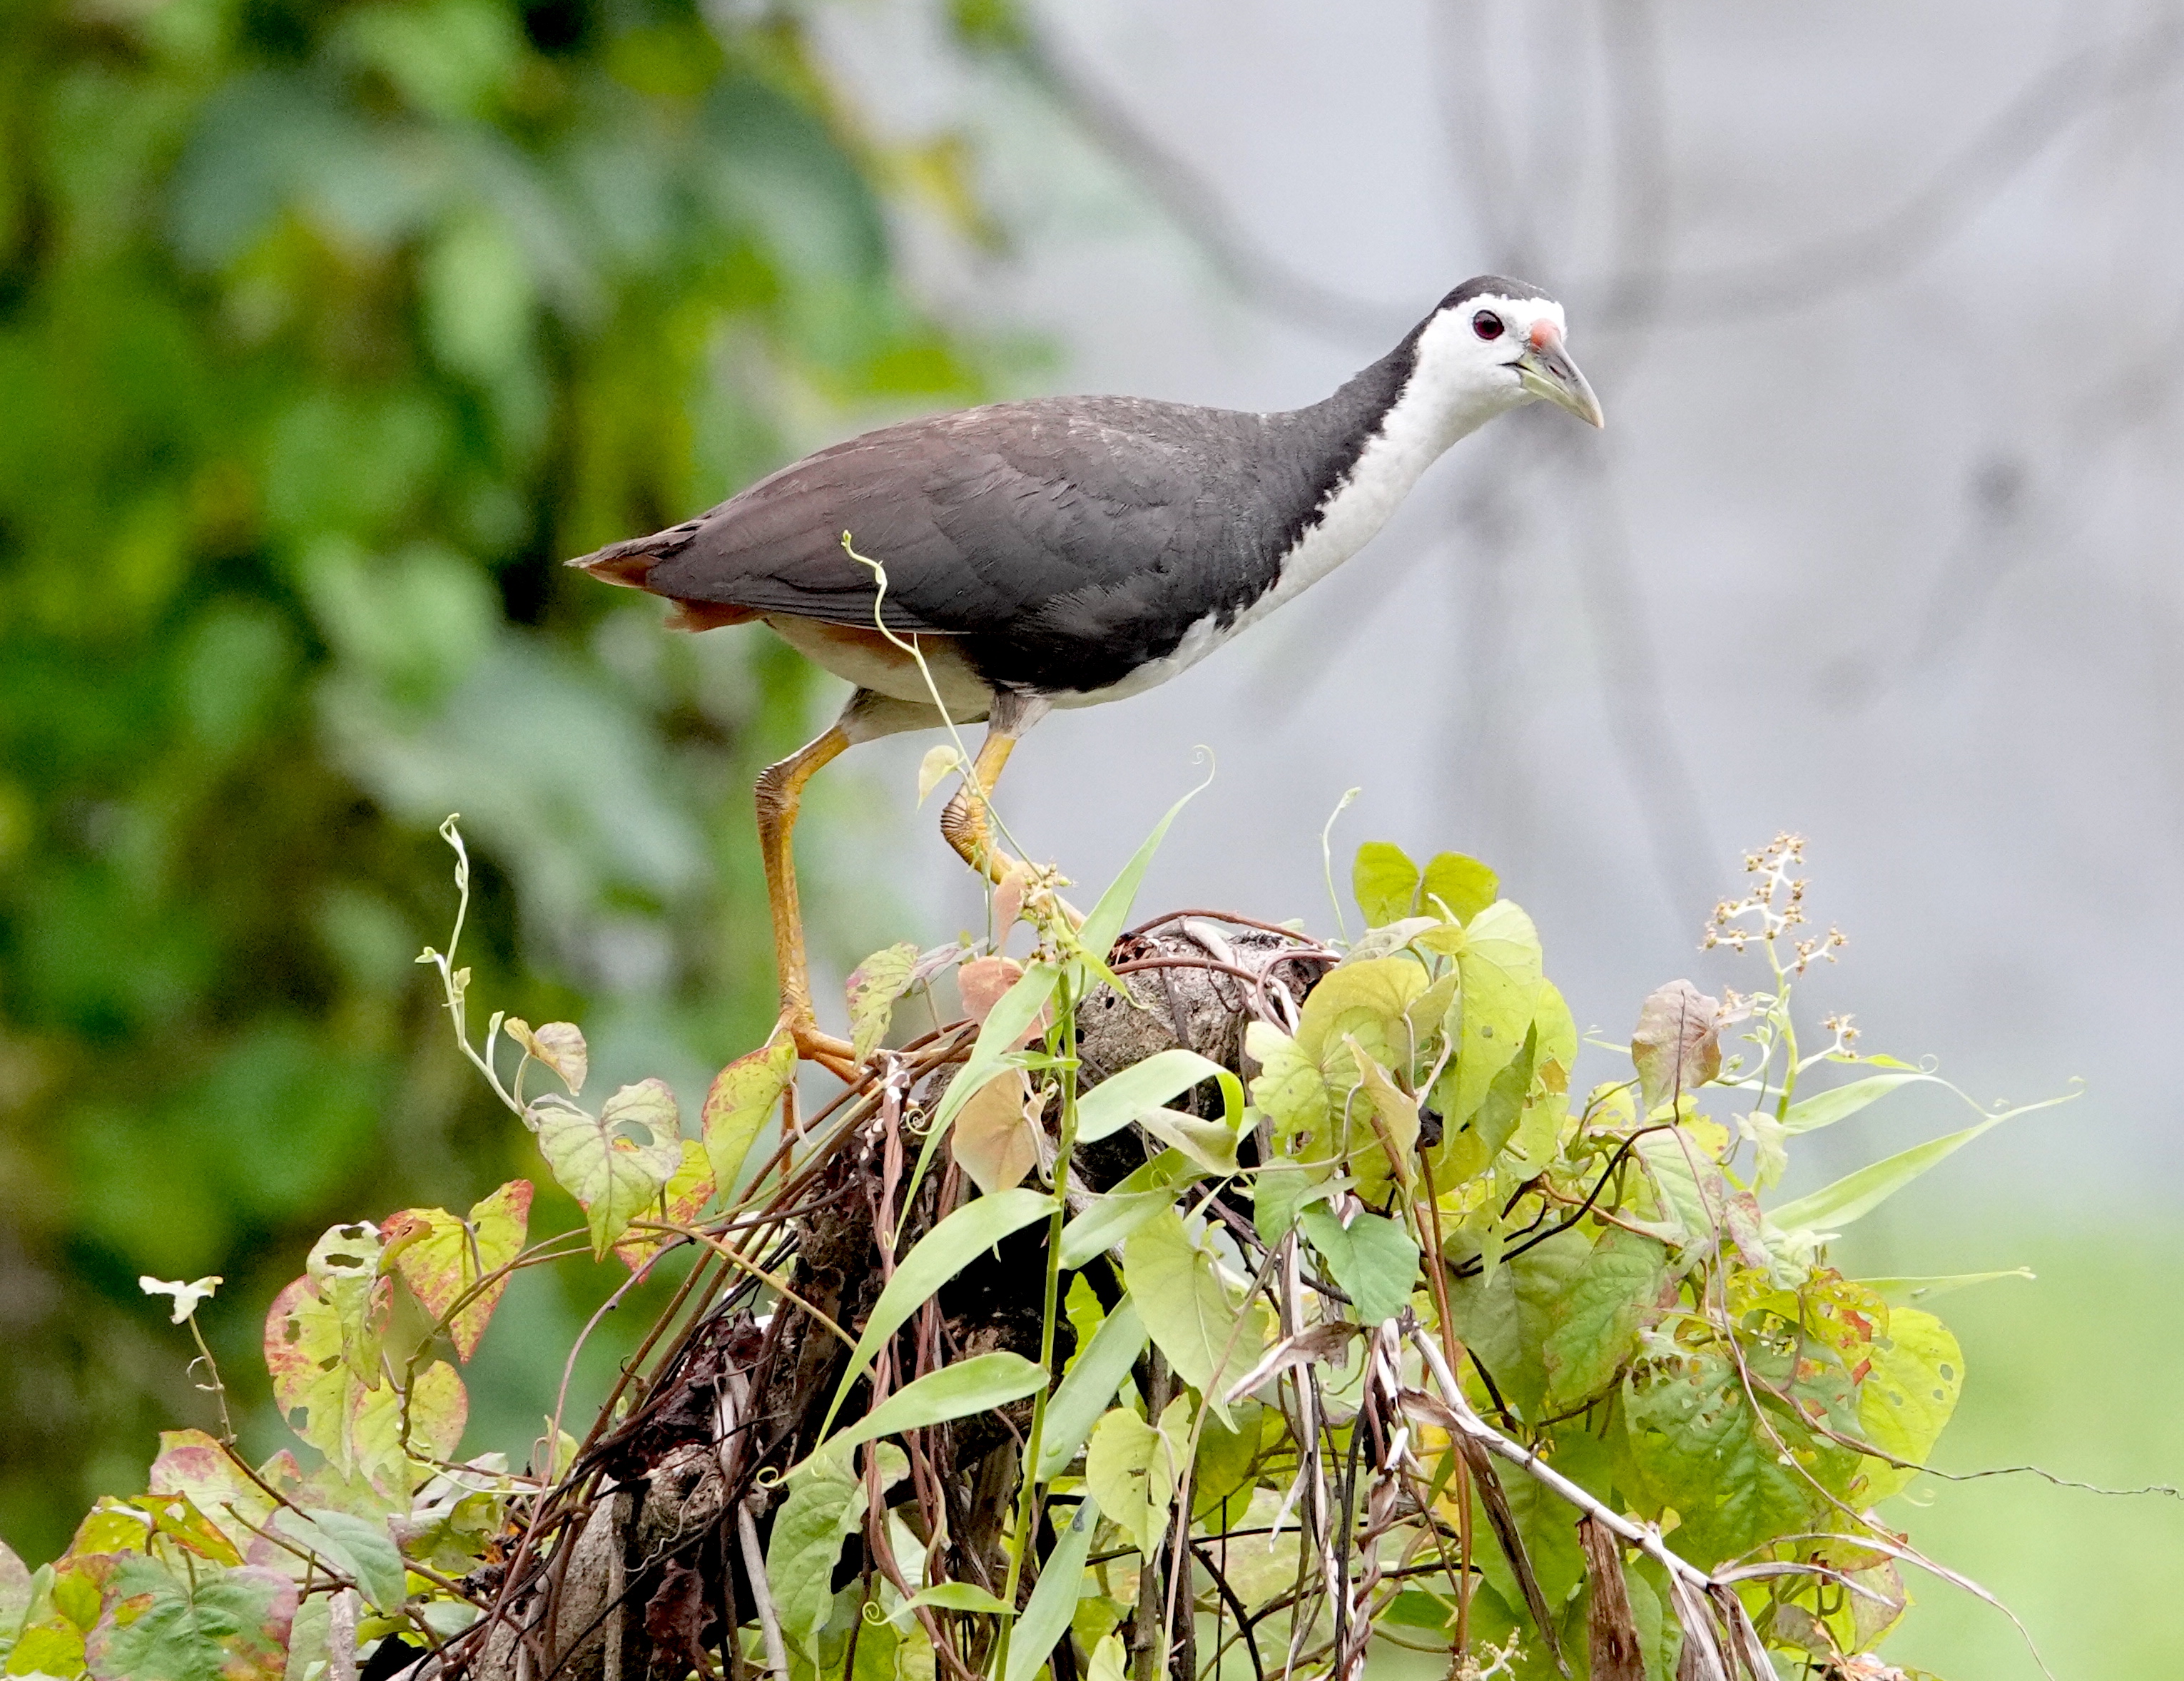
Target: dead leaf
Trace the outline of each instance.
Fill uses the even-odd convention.
[[[1023,975],[1023,966],[1010,958],[991,955],[974,959],[961,965],[956,979],[967,1015],[982,1026],[994,1007]],[[1021,1049],[1045,1032],[1050,1016],[1050,1006],[1006,1049]]]
[[[956,1161],[986,1194],[990,1194],[1018,1186],[1038,1161],[1040,1126],[1038,1111],[1030,1105],[1030,1085],[1022,1071],[1006,1070],[987,1082],[963,1106],[954,1123],[950,1145]]]
[[[1631,1055],[1640,1077],[1643,1103],[1646,1110],[1713,1079],[1720,1072],[1721,1055],[1718,1036],[1722,1023],[1719,1001],[1702,993],[1688,980],[1678,979],[1656,990],[1644,1000],[1631,1043]]]
[[[994,937],[997,942],[1005,942],[1009,931],[1021,916],[1026,895],[1033,880],[1029,867],[1021,860],[1016,860],[995,888],[993,910]]]
[[[1627,1592],[1618,1543],[1613,1533],[1591,1515],[1580,1517],[1578,1528],[1589,1587],[1588,1632],[1590,1672],[1592,1681],[1646,1681],[1644,1655]]]
[[[579,1094],[588,1074],[588,1048],[582,1033],[573,1022],[550,1021],[533,1031],[521,1018],[510,1017],[504,1022],[504,1029],[533,1059],[541,1062],[560,1077],[571,1095]]]

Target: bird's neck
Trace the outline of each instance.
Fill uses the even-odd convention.
[[[1311,515],[1290,534],[1281,550],[1284,558],[1279,593],[1284,598],[1315,581],[1361,548],[1409,493],[1428,466],[1454,443],[1510,405],[1502,392],[1474,387],[1437,372],[1423,326],[1380,360],[1362,370],[1322,403],[1279,417],[1295,459],[1315,484]]]

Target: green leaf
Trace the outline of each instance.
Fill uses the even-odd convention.
[[[861,1065],[869,1060],[887,1033],[894,1005],[909,988],[919,957],[918,947],[910,943],[900,943],[869,955],[848,978],[846,990],[855,1060]]]
[[[681,1165],[679,1115],[671,1091],[662,1080],[649,1078],[616,1092],[597,1118],[563,1099],[539,1099],[525,1114],[556,1179],[585,1209],[594,1255],[603,1258],[633,1219],[642,1216]],[[644,1132],[644,1142],[631,1135],[630,1127]]]
[[[709,1088],[701,1113],[701,1132],[717,1190],[724,1198],[733,1196],[748,1153],[794,1074],[796,1055],[793,1043],[785,1038],[731,1062],[715,1077]]]
[[[1036,1480],[1045,1483],[1065,1470],[1088,1439],[1092,1428],[1113,1399],[1146,1344],[1147,1334],[1133,1303],[1126,1295],[1080,1350],[1045,1407]]]
[[[1137,1119],[1142,1129],[1155,1138],[1178,1149],[1207,1172],[1225,1177],[1238,1172],[1239,1136],[1230,1125],[1160,1107],[1142,1112]]]
[[[1894,1306],[1912,1306],[1963,1289],[2007,1278],[2032,1280],[2036,1276],[2028,1268],[2012,1269],[1952,1275],[1872,1278],[1857,1281]]]
[[[1352,890],[1368,928],[1392,922],[1410,916],[1420,880],[1419,868],[1400,848],[1386,842],[1369,841],[1361,844],[1353,864]]]
[[[1940,1320],[1918,1309],[1896,1308],[1890,1313],[1887,1339],[1869,1350],[1870,1368],[1858,1388],[1858,1422],[1867,1441],[1897,1458],[1923,1465],[1953,1414],[1960,1394],[1964,1370],[1961,1349],[1953,1335]],[[1915,1474],[1892,1467],[1875,1467],[1870,1472],[1869,1498],[1876,1500],[1899,1491]]]
[[[1202,1177],[1202,1170],[1181,1150],[1169,1148],[1126,1177],[1068,1222],[1063,1233],[1060,1266],[1072,1270],[1083,1266],[1094,1257],[1121,1244],[1144,1222],[1173,1205],[1175,1191]]]
[[[1955,1090],[1939,1077],[1916,1071],[1904,1071],[1870,1076],[1796,1100],[1783,1116],[1780,1122],[1786,1133],[1797,1134],[1830,1126],[1857,1113],[1888,1094],[1906,1085],[1922,1083],[1940,1084]]]
[[[292,1512],[281,1512],[281,1527],[356,1582],[368,1600],[384,1615],[396,1615],[407,1599],[404,1565],[384,1522],[370,1520],[328,1508],[312,1508],[308,1511],[309,1523],[298,1522]]]
[[[296,1584],[272,1570],[252,1567],[200,1571],[194,1583],[178,1578],[154,1559],[131,1556],[117,1564],[111,1581],[108,1610],[87,1639],[86,1656],[89,1673],[99,1681],[283,1681],[288,1634],[297,1603]]]
[[[1157,1553],[1179,1481],[1184,1446],[1190,1430],[1190,1397],[1179,1394],[1169,1405],[1156,1425],[1146,1423],[1125,1407],[1106,1412],[1093,1432],[1087,1454],[1086,1484],[1104,1514],[1115,1522],[1146,1557]]]
[[[1771,1220],[1782,1231],[1792,1233],[1832,1233],[1858,1219],[1970,1142],[2024,1110],[2015,1110],[1997,1114],[1975,1125],[1913,1147],[1852,1172],[1821,1189],[1769,1211]]]
[[[766,1554],[766,1572],[783,1635],[816,1667],[818,1636],[833,1609],[833,1573],[844,1539],[862,1522],[867,1498],[865,1479],[853,1473],[843,1458],[829,1454],[806,1461],[801,1473],[789,1482],[788,1496],[775,1517]]]
[[[701,1141],[684,1138],[678,1143],[679,1163],[644,1216],[676,1225],[688,1226],[695,1222],[714,1195],[716,1183],[710,1159]],[[650,1233],[623,1235],[614,1245],[616,1255],[633,1272],[638,1270],[654,1253],[675,1239],[671,1235]]]
[[[1491,869],[1474,858],[1454,853],[1437,854],[1425,866],[1418,901],[1422,910],[1433,911],[1441,905],[1460,922],[1468,923],[1499,898],[1499,879]]]
[[[508,1183],[472,1206],[465,1219],[438,1208],[406,1210],[392,1216],[381,1226],[386,1255],[436,1322],[444,1322],[460,1360],[470,1360],[507,1284],[506,1276],[480,1289],[480,1282],[512,1262],[523,1249],[533,1188],[527,1179]],[[467,1295],[469,1299],[450,1318],[450,1311]]]
[[[921,1590],[894,1615],[902,1617],[923,1606],[959,1613],[1012,1617],[1017,1613],[991,1592],[975,1584],[959,1581],[943,1582]]]
[[[1602,1232],[1581,1266],[1546,1310],[1547,1333],[1540,1347],[1547,1383],[1545,1400],[1550,1412],[1561,1412],[1608,1389],[1624,1363],[1635,1355],[1638,1331],[1658,1303],[1669,1277],[1668,1253],[1658,1242],[1612,1226]]]
[[[852,1386],[863,1374],[878,1350],[921,1305],[973,1259],[1017,1230],[1054,1211],[1054,1199],[1040,1192],[1018,1188],[976,1199],[943,1218],[900,1262],[876,1304],[849,1361],[822,1426],[822,1437],[832,1426]]]
[[[1687,1255],[1694,1249],[1710,1247],[1724,1231],[1727,1185],[1713,1158],[1688,1126],[1680,1124],[1668,1129],[1646,1133],[1637,1138],[1634,1148],[1646,1166],[1656,1187],[1664,1217],[1663,1233],[1679,1243]]]
[[[1178,1211],[1170,1207],[1156,1215],[1128,1236],[1123,1248],[1128,1290],[1148,1332],[1178,1375],[1203,1394],[1225,1422],[1230,1415],[1220,1397],[1220,1378],[1246,1373],[1265,1351],[1266,1331],[1263,1305],[1254,1300],[1240,1311],[1221,1278],[1212,1249],[1192,1240]]]
[[[1070,1524],[1059,1535],[1053,1550],[1040,1566],[1038,1580],[1012,1635],[1004,1681],[1033,1681],[1070,1623],[1083,1589],[1085,1565],[1100,1513],[1095,1496],[1080,1500]]]
[[[1325,1261],[1334,1281],[1350,1298],[1361,1323],[1374,1327],[1402,1312],[1418,1284],[1419,1250],[1408,1233],[1397,1222],[1367,1212],[1357,1213],[1346,1229],[1332,1209],[1323,1203],[1304,1209],[1299,1219],[1306,1234]]]
[[[994,1409],[1045,1388],[1050,1377],[1045,1367],[1011,1351],[995,1351],[968,1358],[929,1372],[902,1388],[862,1417],[825,1441],[817,1451],[831,1454],[861,1442]]]
[[[1455,956],[1461,982],[1455,1076],[1440,1113],[1451,1129],[1471,1119],[1499,1072],[1519,1053],[1533,1020],[1543,963],[1539,938],[1529,917],[1516,905],[1502,899],[1480,911],[1463,927],[1423,936],[1419,943]]]
[[[1808,1528],[1819,1511],[1819,1495],[1798,1467],[1783,1463],[1768,1428],[1761,1428],[1733,1364],[1724,1355],[1702,1351],[1644,1362],[1624,1380],[1624,1410],[1630,1459],[1653,1500],[1674,1509],[1683,1519],[1678,1550],[1702,1569],[1782,1533]],[[1777,1412],[1767,1424],[1796,1446],[1808,1437]]]
[[[1159,1052],[1111,1076],[1078,1098],[1077,1138],[1081,1144],[1106,1138],[1208,1079],[1217,1082],[1223,1094],[1225,1116],[1232,1127],[1240,1116],[1243,1105],[1243,1088],[1234,1073],[1197,1053],[1179,1047]]]
[[[1084,954],[1103,966],[1127,919],[1142,879],[1174,820],[1212,778],[1208,778],[1177,801],[1162,817],[1100,899],[1078,932],[1078,943]]]

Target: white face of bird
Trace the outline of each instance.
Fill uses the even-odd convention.
[[[1554,403],[1596,427],[1603,424],[1602,411],[1588,383],[1565,349],[1563,308],[1552,299],[1481,292],[1451,299],[1425,325],[1416,346],[1414,381],[1441,397],[1456,426],[1466,431],[1489,415],[1537,398]]]

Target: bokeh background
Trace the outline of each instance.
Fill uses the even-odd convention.
[[[204,1419],[176,1333],[134,1279],[225,1275],[207,1329],[244,1386],[264,1306],[328,1222],[475,1196],[532,1166],[528,1138],[479,1098],[412,960],[453,909],[439,818],[460,810],[481,868],[469,955],[482,1006],[585,1023],[599,1081],[662,1073],[693,1103],[710,1070],[765,1031],[772,984],[746,788],[839,699],[756,629],[669,637],[654,604],[560,571],[559,559],[704,508],[772,465],[885,418],[1039,390],[1109,390],[1262,409],[1316,399],[1470,273],[1516,272],[1558,293],[1610,428],[1527,410],[1456,450],[1365,555],[1244,643],[1128,709],[1056,716],[1016,759],[1002,805],[1029,849],[1099,882],[1213,755],[1219,769],[1156,862],[1145,899],[1330,921],[1319,832],[1347,788],[1334,854],[1369,836],[1484,855],[1536,917],[1577,1016],[1616,1038],[1658,982],[1757,982],[1696,938],[1747,849],[1788,827],[1809,836],[1814,905],[1852,944],[1804,995],[1986,1099],[2085,1094],[1991,1136],[1857,1228],[1845,1264],[1888,1275],[2031,1266],[2040,1277],[1949,1298],[1970,1372],[1945,1466],[2024,1464],[2111,1485],[2184,1482],[2184,1155],[2170,1066],[2178,1005],[2184,424],[2184,9],[2149,0],[1791,6],[1666,0],[1089,0],[1021,7],[1004,0],[28,0],[0,28],[0,1533],[33,1561],[54,1550],[91,1495],[138,1484],[158,1428]],[[1901,1521],[2020,1612],[2057,1676],[2158,1675],[2184,1667],[2184,1502],[2103,1498],[2018,1478],[1919,1487]],[[816,783],[803,854],[825,966],[983,920],[914,794],[916,738],[867,749]],[[599,1279],[526,1277],[471,1372],[476,1442],[521,1451]],[[2041,1673],[1997,1612],[1935,1583],[1890,1654],[1964,1680]],[[1810,1143],[1814,1180],[1953,1123],[1943,1102],[1902,1098]]]

